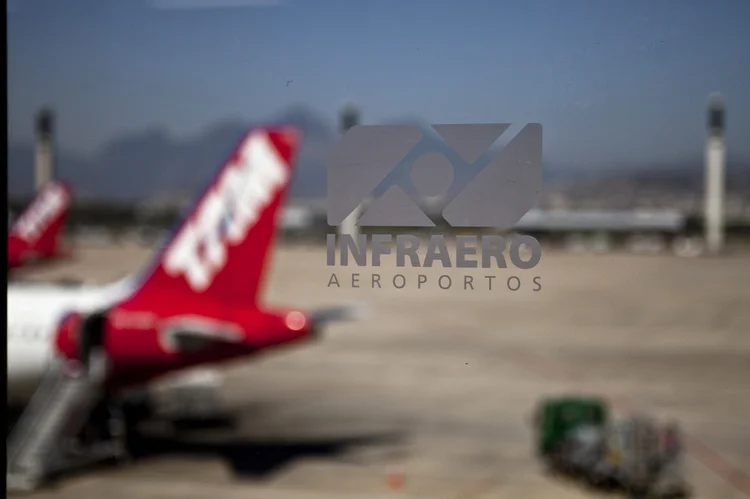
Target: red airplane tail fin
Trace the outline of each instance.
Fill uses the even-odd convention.
[[[297,130],[290,128],[252,129],[245,134],[230,156],[219,169],[207,188],[188,211],[137,286],[131,298],[143,298],[153,304],[163,300],[178,300],[197,294],[212,301],[243,306],[255,304],[263,276],[267,256],[275,234],[279,211],[290,185],[296,153],[301,137]]]
[[[60,181],[54,181],[45,186],[42,190],[12,226],[9,235],[9,251],[19,262],[31,256],[46,258],[58,256],[63,253],[62,244],[62,230],[70,209],[72,197],[72,190],[67,183]]]

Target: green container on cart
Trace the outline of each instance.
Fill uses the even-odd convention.
[[[536,417],[537,445],[537,452],[542,456],[548,456],[564,442],[570,432],[582,426],[604,427],[608,421],[608,411],[606,402],[600,398],[574,397],[561,397],[543,400],[538,407]]]

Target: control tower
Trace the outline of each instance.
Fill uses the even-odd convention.
[[[358,125],[360,121],[360,114],[357,107],[350,103],[344,106],[340,115],[340,130],[343,137],[350,129]],[[359,233],[357,222],[361,213],[361,205],[358,205],[352,212],[340,225],[338,229],[339,235],[346,234],[351,236],[356,243]]]
[[[725,109],[722,97],[717,93],[713,93],[710,99],[708,117],[708,135],[705,152],[705,175],[704,216],[705,236],[708,253],[717,254],[722,251],[724,244],[724,226],[725,168],[726,149],[724,132],[725,128]]]
[[[34,178],[36,191],[38,192],[49,182],[53,180],[55,176],[54,167],[54,142],[53,137],[54,115],[51,109],[47,108],[43,108],[38,114],[36,120],[36,138],[35,167]]]

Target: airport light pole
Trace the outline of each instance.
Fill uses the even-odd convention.
[[[53,180],[54,176],[54,144],[53,137],[54,115],[51,109],[47,108],[43,108],[37,115],[36,124],[36,136],[35,167],[35,186],[37,193],[47,184]]]
[[[358,230],[357,221],[361,213],[361,205],[360,203],[338,227],[339,236],[346,234],[350,235],[356,244],[358,240],[359,231]],[[340,114],[340,127],[342,136],[347,133],[350,129],[359,124],[360,120],[359,110],[352,104],[347,104],[342,110]]]
[[[708,117],[708,136],[705,153],[705,171],[704,226],[707,248],[710,254],[717,254],[722,251],[724,243],[724,205],[725,183],[725,164],[726,150],[724,134],[725,124],[725,110],[723,101],[720,94],[716,93],[711,95]]]

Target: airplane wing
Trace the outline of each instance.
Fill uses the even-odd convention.
[[[311,318],[316,324],[321,325],[333,322],[346,321],[355,321],[371,317],[374,313],[372,307],[365,303],[352,303],[339,306],[314,310],[311,314]]]
[[[177,322],[165,328],[165,337],[173,350],[185,353],[198,351],[211,345],[226,344],[241,344],[246,341],[245,333],[234,324],[222,323],[196,316],[192,318],[182,318]],[[310,312],[305,320],[310,321],[313,328],[317,329],[335,322],[362,320],[373,315],[372,307],[364,303],[350,303],[344,305],[319,309]]]

